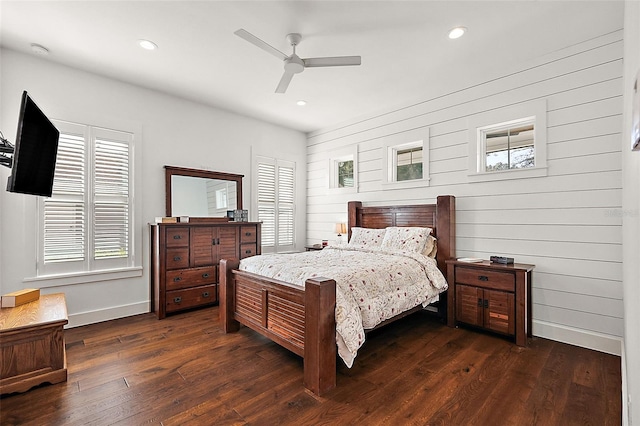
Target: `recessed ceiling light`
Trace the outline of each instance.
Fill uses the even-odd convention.
[[[299,100],[295,103],[299,106],[304,106],[308,103],[304,100]]]
[[[29,46],[31,46],[31,49],[34,53],[42,55],[47,55],[49,52],[49,50],[45,47],[41,45],[36,43],[33,43]]]
[[[455,27],[449,31],[448,36],[451,39],[456,39],[464,35],[467,29],[466,27]]]
[[[139,39],[138,42],[139,46],[147,50],[155,50],[159,47],[156,44],[151,41],[143,39]]]

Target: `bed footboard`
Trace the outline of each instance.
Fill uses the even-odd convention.
[[[237,331],[240,324],[245,325],[304,358],[304,386],[320,396],[336,386],[336,359],[337,351],[335,338],[335,280],[319,277],[306,280],[304,290],[292,285],[238,270],[239,261],[235,259],[223,259],[220,263],[220,324],[225,333]]]

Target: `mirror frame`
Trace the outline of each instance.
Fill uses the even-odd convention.
[[[165,165],[165,184],[166,216],[171,218],[172,214],[171,210],[172,202],[172,189],[171,180],[174,175],[194,177],[232,181],[236,183],[236,201],[237,209],[242,209],[242,180],[244,175],[212,171],[171,166]],[[190,221],[210,221],[228,221],[228,217],[205,217],[191,218],[190,216]]]

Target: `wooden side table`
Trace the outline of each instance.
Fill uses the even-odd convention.
[[[64,294],[41,295],[38,300],[12,308],[0,308],[0,394],[19,392],[24,392],[37,385],[47,382],[54,384],[67,380],[66,359],[63,328],[68,322],[65,298]]]
[[[455,259],[446,260],[449,288],[447,324],[453,328],[458,322],[481,328],[515,338],[516,345],[526,346],[528,337],[532,337],[532,310],[531,293],[532,271],[535,265],[517,263],[508,265],[493,263],[486,261],[476,263],[459,261]]]

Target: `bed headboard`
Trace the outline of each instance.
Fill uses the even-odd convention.
[[[348,238],[351,239],[351,227],[376,228],[385,228],[391,226],[412,226],[429,227],[433,229],[433,234],[438,240],[438,247],[436,259],[440,269],[446,277],[446,260],[455,257],[455,197],[450,195],[437,196],[436,204],[412,205],[380,206],[364,207],[360,201],[352,201],[348,203]]]

